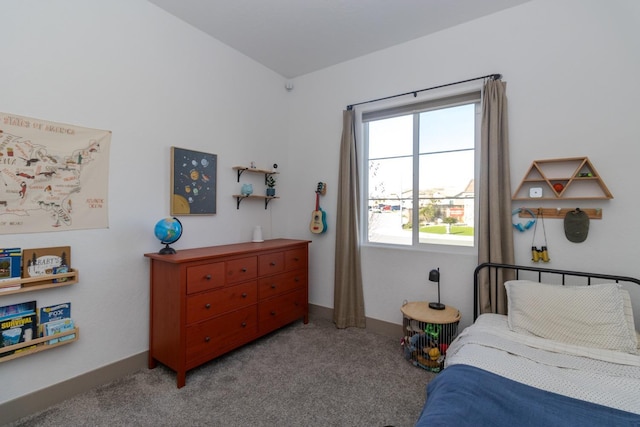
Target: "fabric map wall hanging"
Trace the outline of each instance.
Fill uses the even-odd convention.
[[[108,228],[108,175],[111,132],[75,126],[4,113],[0,113],[0,234],[59,231],[102,228]]]

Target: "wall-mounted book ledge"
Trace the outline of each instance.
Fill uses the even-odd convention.
[[[0,284],[0,296],[18,293],[34,291],[43,289],[54,288],[70,285],[78,282],[78,270],[70,269],[68,273],[63,273],[26,278],[19,278],[1,281]]]
[[[575,211],[577,208],[522,208],[522,210],[519,214],[519,217],[524,218],[531,218],[531,216],[526,209],[530,210],[535,214],[537,218],[543,217],[545,219],[564,219],[567,213]],[[585,212],[590,219],[602,219],[602,209],[598,208],[579,208],[581,211]]]
[[[35,353],[71,343],[77,341],[79,337],[79,328],[76,328],[57,334],[34,339],[30,341],[0,348],[0,354],[13,353],[0,357],[0,363],[4,362]],[[52,340],[56,340],[55,344],[49,344],[47,343]],[[63,338],[75,334],[72,338],[63,339]]]
[[[79,330],[71,317],[71,303],[59,303],[49,306],[41,307],[33,300],[0,307],[0,329],[2,333],[0,344],[0,362],[4,362],[75,342],[79,339]],[[8,295],[57,288],[78,283],[78,271],[68,267],[70,247],[46,248],[22,251],[18,254],[27,264],[20,274],[12,270],[11,278],[0,280],[0,298]],[[3,266],[14,267],[13,256],[20,250],[16,248],[2,252],[6,255]],[[54,256],[59,249],[60,266],[55,266],[49,261],[39,261],[44,256]],[[46,274],[36,274],[41,272]]]

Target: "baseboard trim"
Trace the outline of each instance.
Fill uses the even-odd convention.
[[[59,403],[76,395],[125,376],[147,367],[148,359],[148,350],[130,357],[40,390],[4,403],[0,405],[0,411],[3,415],[3,423],[10,423]],[[370,318],[366,318],[366,330],[380,335],[400,338],[402,334],[402,326],[397,324]],[[317,305],[309,304],[309,315],[333,321],[333,309]]]
[[[402,325],[392,323],[372,318],[365,318],[366,326],[366,330],[370,332],[385,336],[398,338],[399,340],[402,336]],[[317,316],[321,318],[333,321],[333,309],[317,305],[309,304],[309,312],[310,316]]]
[[[3,422],[9,423],[34,413],[39,412],[51,406],[59,403],[76,395],[90,390],[96,387],[120,378],[147,367],[148,359],[148,351],[130,357],[56,384],[10,401],[0,404],[0,411],[3,415]]]

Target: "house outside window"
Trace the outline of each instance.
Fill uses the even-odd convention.
[[[469,93],[361,113],[364,159],[363,194],[365,198],[363,210],[364,243],[418,248],[475,247],[477,155],[479,151],[481,106],[479,90]]]

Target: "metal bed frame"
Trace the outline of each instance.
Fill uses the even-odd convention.
[[[540,267],[516,265],[486,262],[477,266],[474,271],[474,321],[477,319],[480,306],[479,298],[479,273],[485,269],[489,269],[490,279],[492,271],[494,274],[493,282],[497,293],[497,287],[503,284],[498,284],[498,271],[507,270],[515,271],[515,279],[519,279],[521,271],[528,271],[537,273],[537,281],[542,283],[542,274],[549,274],[553,277],[560,277],[561,281],[560,285],[565,285],[567,277],[580,277],[588,279],[586,285],[591,285],[591,279],[598,279],[606,280],[617,283],[625,282],[630,283],[634,283],[640,286],[640,279],[626,276],[583,272],[567,270],[563,270]],[[527,279],[531,280],[528,276]]]

